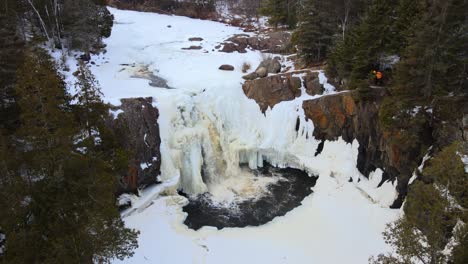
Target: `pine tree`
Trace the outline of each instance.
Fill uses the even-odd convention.
[[[297,21],[297,10],[298,0],[264,0],[260,9],[260,13],[269,17],[269,23],[277,28],[280,24],[285,25],[291,28],[295,28]]]
[[[394,20],[394,15],[397,1],[374,0],[369,7],[363,20],[352,34],[353,44],[352,70],[350,74],[350,88],[357,88],[364,89],[368,88],[367,82],[373,69],[378,69],[380,59],[384,56],[395,52],[391,49],[396,45],[392,42],[396,32],[392,31]]]
[[[467,245],[468,230],[465,225],[459,229],[455,229],[457,221],[466,223],[468,216],[466,209],[468,205],[468,196],[467,192],[468,176],[464,169],[464,165],[461,160],[462,156],[468,154],[468,148],[461,142],[453,142],[452,144],[444,148],[431,159],[423,170],[421,177],[410,188],[404,208],[405,215],[394,223],[389,225],[384,233],[385,241],[396,249],[396,255],[382,255],[372,263],[415,263],[416,259],[423,263],[446,263],[451,259],[456,263],[465,263],[466,259],[465,249]],[[443,252],[451,238],[455,240],[457,246],[453,250],[453,256],[448,256]]]
[[[468,74],[467,68],[468,54],[466,47],[468,40],[468,26],[466,22],[467,18],[468,2],[461,0],[440,0],[436,1],[423,1],[421,6],[424,6],[422,17],[414,25],[414,34],[411,39],[397,70],[395,90],[398,94],[406,94],[414,96],[420,96],[429,97],[433,95],[444,95],[451,92],[456,93],[466,93],[468,90],[467,78]]]
[[[333,36],[338,29],[336,21],[333,21],[332,7],[328,1],[310,0],[305,0],[303,4],[299,18],[299,22],[297,30],[293,33],[293,42],[297,45],[300,55],[306,64],[315,63],[320,62],[327,57],[328,49],[332,45]]]
[[[97,146],[99,142],[94,134],[91,140],[86,140],[83,147],[87,147],[87,151],[77,150],[83,128],[75,119],[75,109],[70,104],[71,98],[67,95],[62,77],[58,75],[54,65],[45,51],[37,49],[28,53],[23,64],[18,72],[18,82],[16,86],[21,112],[21,126],[15,136],[21,145],[14,147],[17,164],[5,164],[9,176],[2,180],[0,210],[0,225],[6,234],[6,243],[5,254],[0,260],[10,263],[82,263],[105,262],[112,258],[123,258],[132,255],[132,251],[136,246],[136,232],[125,228],[115,205],[115,167],[105,160]],[[88,113],[99,112],[94,105],[100,101],[97,97],[93,97],[92,86],[87,86],[84,93],[89,98],[85,101]],[[89,114],[87,126],[93,127],[94,119]]]
[[[396,22],[396,13],[398,1],[394,0],[390,1],[378,0],[374,0],[367,6],[361,19],[347,31],[348,33],[339,39],[335,39],[335,43],[330,53],[326,71],[331,77],[344,84],[349,89],[354,89],[359,88],[364,91],[368,88],[372,70],[378,70],[381,59],[388,55],[394,55],[400,45],[398,38],[398,33],[394,25]],[[360,12],[354,15],[354,20],[358,20]],[[356,6],[360,6],[358,2]]]
[[[386,242],[394,247],[396,251],[396,255],[380,255],[377,260],[370,261],[373,263],[400,263],[402,264],[419,262],[422,263],[443,263],[445,257],[442,251],[449,240],[445,235],[447,225],[453,225],[452,220],[449,216],[448,210],[450,205],[449,201],[440,195],[440,191],[436,189],[433,185],[417,181],[411,188],[406,201],[405,208],[405,215],[394,223],[389,224],[384,234],[384,238]]]
[[[21,62],[24,44],[18,33],[17,17],[19,8],[17,2],[12,0],[7,0],[4,5],[0,6],[0,24],[2,25],[0,28],[0,107],[0,120],[3,120],[0,124],[0,129],[4,129],[13,132],[17,128],[19,116],[18,109],[14,92],[14,86],[16,79],[16,72],[18,67]]]

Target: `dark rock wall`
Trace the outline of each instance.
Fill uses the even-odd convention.
[[[121,106],[113,108],[114,112],[118,110],[124,111],[112,120],[108,120],[108,126],[119,136],[118,140],[130,154],[130,165],[128,173],[123,178],[118,193],[127,192],[136,192],[138,188],[142,188],[157,182],[157,176],[160,175],[161,159],[160,146],[161,142],[158,123],[159,111],[152,104],[152,98],[134,98],[132,99],[121,99]]]

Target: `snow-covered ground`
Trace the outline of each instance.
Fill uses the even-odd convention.
[[[370,255],[388,251],[381,235],[386,223],[397,218],[400,211],[387,209],[396,195],[394,185],[387,183],[377,189],[382,172],[376,171],[368,181],[356,169],[358,143],[348,144],[341,140],[326,143],[322,154],[313,157],[319,142],[311,137],[314,127],[311,121],[306,122],[302,106],[302,100],[313,98],[305,94],[292,101],[282,103],[262,114],[254,101],[246,98],[242,91],[242,64],[246,62],[256,67],[265,55],[253,51],[243,54],[213,52],[214,47],[233,34],[242,33],[240,29],[215,22],[198,20],[182,17],[110,9],[116,18],[111,38],[107,39],[107,53],[94,57],[92,69],[100,83],[106,101],[117,104],[121,98],[152,96],[160,112],[160,119],[163,184],[146,190],[123,215],[127,226],[140,230],[139,245],[134,257],[121,263],[366,263]],[[181,208],[188,201],[175,193],[176,187],[183,187],[185,191],[194,194],[208,190],[218,194],[221,200],[233,198],[228,185],[249,187],[253,182],[239,171],[239,162],[248,163],[251,168],[261,167],[264,159],[277,166],[292,166],[320,176],[312,194],[305,199],[302,205],[287,214],[259,227],[216,229],[205,227],[198,231],[189,230],[183,223],[185,216]],[[154,75],[168,80],[169,89],[151,87],[148,80],[133,77],[138,70],[147,67]],[[236,68],[233,72],[219,71],[218,66],[229,63]],[[192,45],[202,45],[202,50],[181,50]],[[208,181],[203,181],[200,173],[202,165],[207,175]],[[202,42],[189,42],[189,37],[202,37]],[[295,130],[298,116],[300,120],[299,132]],[[334,93],[333,88],[327,84],[327,93]],[[321,73],[321,82],[327,81]],[[348,182],[350,176],[355,180]]]

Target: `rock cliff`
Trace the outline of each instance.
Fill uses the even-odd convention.
[[[433,116],[418,126],[406,128],[415,135],[409,143],[405,144],[403,132],[399,130],[389,130],[379,125],[379,110],[384,98],[388,95],[387,90],[383,89],[371,89],[369,100],[361,101],[355,99],[359,96],[355,90],[322,97],[314,100],[304,101],[303,106],[306,117],[312,120],[315,126],[314,137],[321,140],[335,140],[341,136],[346,142],[352,142],[355,138],[359,143],[359,151],[357,165],[360,172],[367,176],[378,167],[385,171],[382,181],[389,180],[398,180],[397,189],[400,195],[391,207],[396,208],[400,207],[407,193],[409,179],[430,147],[437,150],[457,140],[462,141],[467,141],[468,110],[467,97],[459,98],[455,97],[438,99],[433,102]]]
[[[382,182],[389,180],[398,181],[397,188],[399,195],[391,207],[396,208],[401,206],[407,193],[409,180],[421,162],[424,155],[436,152],[455,141],[468,141],[468,96],[452,96],[436,98],[427,106],[417,114],[418,122],[414,125],[410,123],[399,128],[382,127],[379,118],[379,112],[385,98],[390,95],[385,88],[372,88],[363,100],[358,91],[347,91],[304,101],[303,106],[306,118],[312,120],[314,124],[314,137],[324,142],[336,140],[341,137],[347,142],[351,142],[356,139],[359,143],[359,149],[357,167],[362,174],[366,176],[378,168],[384,171]],[[256,100],[262,112],[284,101],[292,100],[301,95],[301,86],[310,95],[323,94],[323,86],[319,83],[318,74],[308,71],[285,73],[246,81],[242,87],[247,97]],[[310,152],[321,153],[319,148]]]
[[[294,72],[278,74],[256,79],[247,80],[243,86],[243,90],[247,97],[256,101],[259,105],[262,112],[266,111],[268,107],[272,108],[277,104],[283,101],[288,101],[293,100],[301,95],[301,87],[304,87],[305,91],[310,95],[314,95],[323,93],[323,85],[319,83],[318,72],[302,71]]]
[[[134,98],[130,99],[121,99],[121,105],[113,109],[116,116],[107,122],[108,127],[113,130],[118,137],[117,141],[129,152],[129,156],[130,161],[128,173],[121,180],[118,193],[127,192],[136,192],[138,188],[142,188],[157,182],[157,176],[160,175],[161,159],[160,146],[161,142],[158,123],[159,111],[152,104],[152,98]]]

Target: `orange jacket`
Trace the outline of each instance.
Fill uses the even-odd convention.
[[[376,78],[378,79],[382,79],[383,75],[379,70],[376,74]]]

